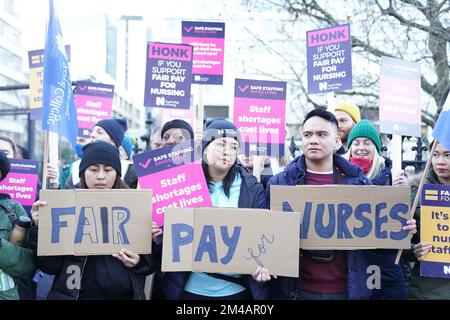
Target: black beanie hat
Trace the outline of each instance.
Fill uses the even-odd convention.
[[[93,126],[98,126],[104,129],[108,134],[114,142],[117,148],[121,145],[124,135],[124,134],[127,129],[127,123],[126,119],[122,118],[108,118],[99,121]]]
[[[3,181],[6,177],[8,174],[10,170],[10,162],[6,155],[5,155],[3,151],[0,150],[0,166],[1,174],[0,181]]]
[[[79,170],[79,177],[81,177],[83,173],[89,166],[99,164],[109,165],[113,167],[116,171],[118,176],[121,177],[121,165],[119,153],[119,150],[111,144],[104,141],[98,141],[87,144],[83,147],[83,155],[80,163]]]
[[[191,136],[187,138],[189,139],[187,140],[194,139],[194,133],[192,127],[186,121],[179,119],[175,119],[168,122],[166,122],[161,130],[161,140],[163,137],[165,132],[166,132],[171,129],[177,128],[178,129],[184,129],[188,131],[190,135]]]
[[[218,138],[230,137],[236,140],[240,145],[241,136],[240,138],[240,133],[236,126],[228,120],[221,118],[212,120],[205,130],[205,134],[202,140],[202,150],[203,152],[210,142]]]

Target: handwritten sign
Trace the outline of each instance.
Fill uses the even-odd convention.
[[[380,248],[389,249],[403,249],[410,248],[411,235],[402,229],[408,219],[410,203],[410,187],[355,186],[339,185],[337,186],[271,186],[270,208],[274,210],[297,211],[301,213],[300,236],[301,240],[300,245],[302,249],[329,249],[344,250]]]
[[[107,190],[78,189],[74,190],[41,190],[40,199],[45,201],[49,204],[40,208],[38,235],[38,256],[67,255],[103,255],[115,253],[124,248],[140,254],[151,253],[152,222],[151,217],[151,191],[146,190],[113,189]]]
[[[242,274],[252,274],[258,266],[263,266],[269,269],[271,274],[292,277],[298,277],[299,265],[299,236],[298,231],[299,213],[286,213],[260,209],[210,208],[167,208],[164,229],[162,271],[171,271],[224,272]]]

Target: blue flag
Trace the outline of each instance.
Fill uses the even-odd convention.
[[[53,3],[53,0],[49,1],[49,21],[44,56],[43,98],[42,121],[42,130],[47,131],[52,131],[67,138],[72,145],[73,149],[76,150],[76,138],[78,131],[78,125],[70,76],[68,61],[59,22],[56,16]]]
[[[450,93],[446,99],[441,112],[437,120],[434,128],[432,134],[435,139],[448,150],[450,150]]]

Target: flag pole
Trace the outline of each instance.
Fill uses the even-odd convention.
[[[41,190],[46,190],[47,188],[47,168],[49,152],[49,131],[45,131],[44,140],[44,146],[43,165],[43,171],[42,186]]]
[[[416,210],[422,192],[423,186],[431,164],[431,160],[437,144],[439,143],[436,139],[432,144],[432,148],[422,175],[418,188],[413,205],[412,206],[409,215],[409,219],[412,219]],[[403,250],[399,249],[395,260],[395,264],[398,264]]]

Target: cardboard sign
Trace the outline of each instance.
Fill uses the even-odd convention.
[[[342,185],[334,186],[271,186],[270,210],[297,211],[301,213],[300,236],[300,246],[304,249],[329,249],[344,250],[385,248],[383,249],[403,249],[410,248],[411,235],[402,229],[408,219],[410,204],[410,187],[349,186]]]
[[[8,174],[4,180],[0,182],[0,193],[9,194],[11,198],[21,204],[27,212],[30,212],[32,205],[36,199],[39,170],[39,161],[35,160],[17,159],[9,159],[11,168]]]
[[[29,92],[30,114],[31,120],[42,119],[43,88],[43,83],[44,61],[44,49],[40,49],[38,50],[33,50],[28,52],[29,70],[29,81],[30,85]],[[70,46],[66,45],[65,47],[68,60],[70,63]]]
[[[164,227],[162,271],[172,271],[223,272],[241,274],[252,274],[260,265],[269,269],[271,275],[298,277],[299,265],[299,241],[298,226],[300,219],[298,212],[289,214],[261,209],[209,208],[181,209],[177,208],[167,208]]]
[[[90,137],[90,133],[93,126],[100,120],[112,117],[112,105],[114,94],[114,86],[112,85],[82,81],[78,81],[77,84],[75,98],[75,102],[79,131],[78,136],[83,137]]]
[[[147,63],[144,102],[146,107],[154,107],[184,109],[190,109],[190,96],[192,77],[192,69],[193,47],[189,45],[149,42],[147,49]]]
[[[133,159],[139,182],[140,187],[144,189],[151,189],[153,194],[152,201],[152,206],[153,220],[161,227],[164,223],[164,216],[165,208],[172,207],[182,208],[183,207],[212,206],[211,200],[201,164],[199,160],[201,156],[195,149],[193,140],[178,144],[150,151],[133,156]]]
[[[352,72],[350,23],[329,28],[315,30],[307,32],[307,62],[308,84],[308,93],[311,94],[331,92],[352,89]]]
[[[248,79],[235,79],[235,86],[234,108],[233,117],[233,122],[238,128],[241,134],[242,147],[244,155],[258,155],[281,156],[284,154],[286,105],[286,82],[276,81],[246,80]]]
[[[193,78],[193,83],[216,85],[222,85],[223,83],[224,57],[225,23],[190,21],[182,21],[182,43],[193,45],[193,66],[192,70]]]
[[[430,243],[433,245],[431,252],[426,255],[420,263],[420,275],[423,276],[445,278],[450,279],[450,198],[450,185],[424,185],[421,196],[421,214],[420,237],[420,241]]]
[[[421,91],[421,77],[420,64],[415,62],[411,62],[388,57],[381,57],[380,87],[380,104],[379,108],[380,124],[380,132],[390,134],[421,137],[421,105],[420,101]]]
[[[48,205],[40,208],[39,217],[38,240],[38,256],[68,255],[107,255],[119,252],[123,248],[130,250],[138,254],[146,254],[151,253],[152,232],[151,207],[151,191],[147,190],[111,189],[107,190],[78,189],[74,190],[41,190],[40,195],[41,200],[47,201]]]

